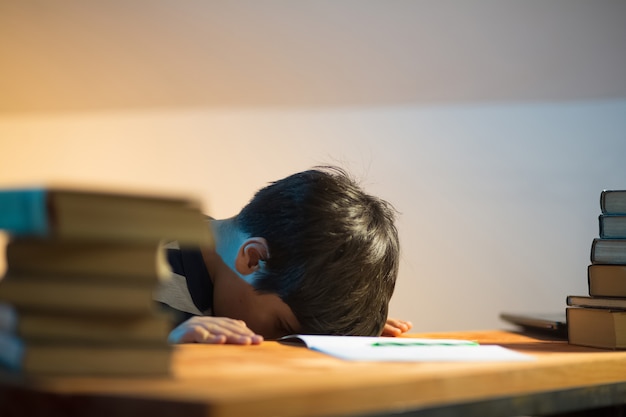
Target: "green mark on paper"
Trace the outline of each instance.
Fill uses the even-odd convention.
[[[480,345],[476,342],[470,341],[464,341],[444,342],[446,341],[438,342],[433,340],[433,341],[424,342],[420,341],[412,342],[395,342],[391,341],[387,342],[375,342],[370,345],[376,347],[392,347],[415,346],[476,346]]]

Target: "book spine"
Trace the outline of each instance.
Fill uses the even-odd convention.
[[[606,213],[606,198],[607,190],[603,190],[600,194],[600,201],[599,199],[601,213]]]
[[[603,239],[626,239],[626,215],[610,214],[603,214],[598,217],[599,233],[599,237]]]
[[[592,241],[590,253],[590,260],[591,264],[595,264],[599,262],[596,261],[596,249],[599,239],[595,238]]]
[[[155,286],[146,284],[138,285],[114,285],[103,283],[84,283],[55,280],[23,279],[13,279],[9,277],[0,281],[0,301],[14,306],[17,310],[30,311],[56,311],[60,313],[77,314],[87,314],[129,315],[155,314],[157,306],[151,297]]]
[[[170,270],[165,251],[156,244],[114,243],[90,241],[69,241],[61,239],[33,238],[19,237],[10,240],[6,246],[6,259],[7,269],[5,275],[12,276],[62,277],[69,280],[102,281],[150,282],[154,283],[170,278]]]
[[[91,374],[96,375],[168,375],[171,371],[171,361],[172,351],[171,347],[157,347],[151,348],[129,347],[95,346],[79,346],[71,344],[32,344],[25,345],[21,367],[24,372],[40,374],[75,375]]]
[[[590,264],[587,270],[587,279],[589,292],[589,296],[610,297],[626,297],[626,265]]]
[[[623,320],[623,312],[591,308],[566,308],[568,331],[568,340],[570,344],[600,348],[617,349],[624,349],[626,345],[619,329],[616,324]]]
[[[602,190],[600,197],[600,209],[603,214],[626,214],[626,190]]]
[[[626,310],[626,299],[619,297],[601,297],[579,296],[566,296],[566,304],[571,307],[583,307],[588,308],[609,309]]]
[[[590,254],[590,260],[592,264],[626,265],[626,239],[609,239],[595,238],[592,242]]]
[[[604,238],[605,232],[604,234],[605,223],[604,218],[604,214],[602,214],[598,216],[598,228],[599,236],[600,238]]]
[[[0,228],[14,235],[33,235],[44,236],[48,235],[50,227],[47,203],[47,194],[45,190],[41,189],[30,189],[28,190],[8,190],[0,192]]]

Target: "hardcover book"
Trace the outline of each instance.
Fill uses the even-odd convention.
[[[600,199],[600,207],[603,214],[626,214],[626,190],[605,190],[601,192]]]
[[[581,307],[594,308],[615,309],[619,309],[626,310],[626,298],[612,297],[601,297],[581,296],[577,296],[571,295],[566,297],[566,302],[568,306]]]
[[[128,285],[103,282],[68,281],[52,277],[36,278],[16,277],[8,276],[0,281],[0,301],[12,305],[19,310],[38,311],[50,311],[69,314],[99,314],[135,316],[149,314],[153,314],[156,310],[156,305],[152,298],[154,285]]]
[[[611,297],[626,297],[626,265],[611,265],[593,264],[588,266],[587,272],[589,293],[590,296]]]
[[[626,265],[626,239],[599,239],[597,238],[592,241],[590,259],[593,264],[611,264]]]
[[[599,219],[599,234],[600,238],[607,239],[626,239],[626,215],[610,215],[600,215],[598,221]]]
[[[191,199],[93,191],[65,188],[45,188],[0,189],[0,228],[15,236],[32,236],[87,240],[139,242],[153,242],[163,240],[176,240],[183,244],[206,245],[212,244],[211,234],[197,202]]]
[[[48,187],[0,190],[0,228],[7,231],[10,238],[6,248],[7,273],[0,283],[0,301],[12,305],[17,313],[16,318],[5,317],[9,331],[0,331],[0,363],[28,373],[79,375],[167,375],[170,369],[172,347],[168,345],[167,339],[175,318],[163,312],[153,298],[155,290],[172,275],[162,244],[176,240],[179,245],[208,246],[213,244],[207,217],[202,214],[196,201],[184,198],[103,192]]]
[[[616,349],[622,349],[626,348],[626,311],[616,311],[605,309],[581,308],[567,308],[567,316],[569,343],[578,345],[601,348]]]
[[[32,238],[13,238],[7,244],[6,251],[7,275],[16,277],[21,276],[31,276],[56,278],[61,277],[68,280],[156,283],[169,278],[171,273],[164,250],[158,243],[144,244],[121,242],[103,242],[91,240],[86,241]]]
[[[44,375],[82,375],[105,376],[167,376],[171,374],[172,354],[172,347],[165,345],[152,346],[148,347],[124,345],[115,346],[101,345],[83,345],[71,343],[35,343],[19,344],[5,334],[0,333],[0,345],[7,348],[0,350],[0,363],[5,367],[33,374]]]
[[[118,346],[122,345],[153,346],[166,343],[173,324],[171,317],[165,314],[157,314],[141,316],[130,316],[108,315],[104,317],[97,317],[81,314],[61,314],[53,312],[43,312],[21,311],[17,316],[15,326],[17,335],[27,343],[48,343],[58,341],[66,343],[105,345]]]

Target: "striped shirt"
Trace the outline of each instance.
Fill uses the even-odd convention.
[[[174,310],[182,313],[181,321],[195,315],[212,315],[213,297],[213,285],[203,259],[201,251],[196,248],[180,248],[176,241],[165,246],[166,255],[172,271],[170,279],[161,282],[154,295],[154,299]]]

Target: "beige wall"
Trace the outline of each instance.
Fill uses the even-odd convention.
[[[482,102],[537,101],[626,98],[624,43],[626,39],[626,2],[619,0],[553,0],[549,1],[449,0],[263,0],[184,0],[66,0],[62,2],[0,0],[0,48],[2,59],[0,83],[0,113],[187,107],[238,108],[294,107],[432,105]]]
[[[403,252],[398,285],[391,314],[414,321],[417,330],[459,330],[501,326],[497,316],[501,310],[563,311],[567,294],[585,294],[590,242],[597,233],[598,195],[603,188],[626,188],[626,53],[626,3],[618,0],[569,0],[505,2],[490,0],[344,0],[255,1],[69,0],[62,2],[0,0],[0,185],[46,182],[76,182],[187,192],[201,197],[209,214],[219,217],[234,215],[256,189],[270,181],[317,164],[339,164],[363,179],[364,188],[391,201],[398,210]]]
[[[397,291],[392,304],[392,314],[412,320],[418,330],[456,330],[499,326],[498,311],[507,310],[563,311],[565,295],[586,292],[586,268],[591,240],[597,232],[598,197],[602,188],[623,188],[626,169],[622,159],[626,152],[626,101],[426,108],[421,107],[317,110],[249,111],[182,110],[133,112],[127,111],[45,116],[0,117],[0,184],[70,181],[189,192],[202,198],[209,213],[217,217],[234,215],[260,185],[322,162],[342,165],[361,178],[366,189],[391,201],[401,213],[399,220],[403,254]]]

